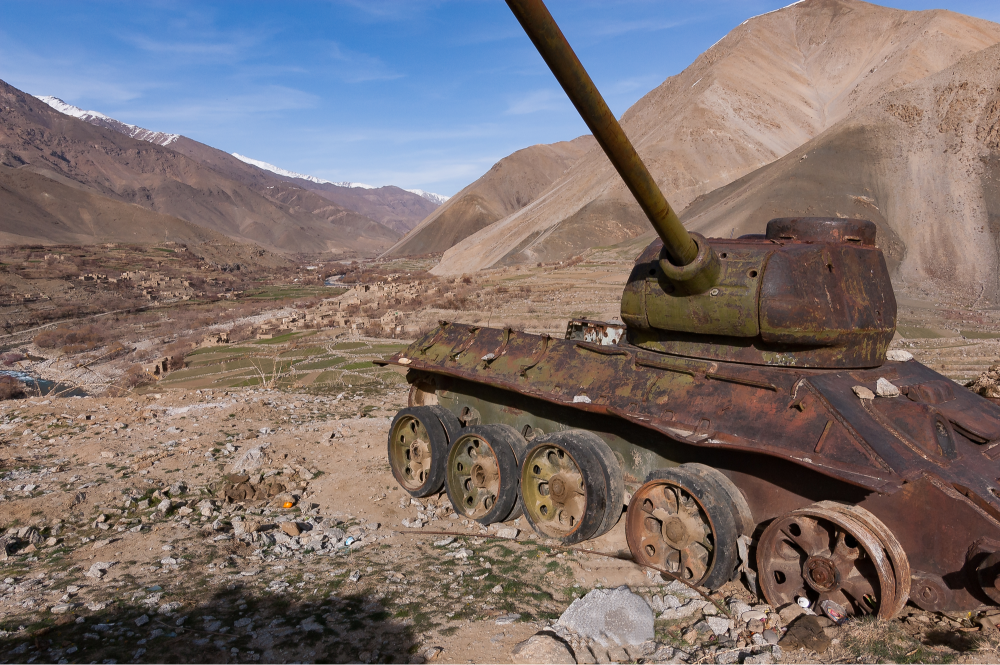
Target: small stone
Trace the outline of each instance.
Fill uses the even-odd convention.
[[[692,599],[683,605],[675,608],[665,610],[658,618],[669,621],[676,620],[688,617],[703,609],[708,603],[699,599]]]
[[[876,394],[880,397],[897,397],[901,394],[899,388],[884,378],[880,377],[877,381],[876,386]]]
[[[666,645],[662,645],[648,658],[647,662],[660,663],[670,661],[674,656],[674,649]]]
[[[795,603],[791,603],[780,609],[779,614],[780,620],[784,625],[788,625],[799,616],[807,613],[806,609]]]
[[[645,658],[656,651],[656,641],[650,640],[637,645],[625,645],[624,648],[630,659],[630,660],[635,661]]]
[[[687,585],[676,579],[671,579],[663,589],[666,592],[682,598],[697,598],[701,597],[699,593]]]
[[[861,399],[866,400],[872,400],[875,398],[875,394],[867,387],[858,385],[852,388],[853,392]]]
[[[597,664],[606,664],[611,662],[607,649],[606,649],[596,642],[590,642],[588,646],[594,657]]]
[[[744,665],[770,665],[774,662],[771,653],[767,652],[764,652],[759,654],[747,657],[742,661]]]
[[[759,610],[747,610],[740,614],[740,620],[746,623],[756,620],[763,622],[766,618],[766,613]]]
[[[779,639],[777,632],[771,629],[767,629],[763,631],[762,636],[766,643],[771,645],[775,645],[778,643]]]
[[[439,547],[444,547],[454,542],[455,538],[450,536],[443,539],[434,542],[433,545]]]
[[[825,652],[830,645],[831,639],[824,630],[824,626],[819,617],[813,616],[802,616],[795,620],[789,627],[786,633],[779,641],[779,645],[792,649],[806,648],[821,654]]]
[[[906,362],[914,358],[913,354],[907,351],[900,349],[886,351],[886,359],[893,362]]]
[[[764,624],[762,620],[757,619],[753,619],[747,622],[747,630],[754,634],[761,633],[764,629]]]
[[[708,616],[706,621],[714,634],[720,636],[728,633],[732,627],[732,621],[726,618],[717,616]]]
[[[438,658],[444,649],[439,646],[432,646],[423,650],[421,654],[425,660],[429,662],[434,660]]]
[[[299,536],[302,532],[302,531],[296,522],[282,522],[280,525],[281,530],[288,535],[292,537]]]
[[[73,609],[79,605],[75,603],[60,603],[55,605],[50,609],[51,613],[56,614],[63,614]]]
[[[168,498],[162,500],[157,506],[157,511],[164,513],[168,512],[172,505],[172,501]]]
[[[511,624],[517,621],[521,618],[521,614],[515,613],[510,613],[512,614],[507,614],[497,617],[495,621],[497,625],[506,625]]]
[[[539,633],[516,645],[511,652],[512,662],[528,664],[536,663],[549,664],[575,664],[576,661],[566,645],[554,635],[545,632]]]
[[[149,623],[150,619],[148,615],[144,614],[135,620],[135,624],[138,626],[142,626]]]
[[[519,533],[519,529],[511,527],[501,528],[496,531],[496,537],[515,540]]]
[[[988,616],[979,616],[975,621],[975,623],[980,626],[983,632],[997,632],[997,627],[994,621]]]
[[[632,661],[625,649],[620,646],[612,644],[613,645],[608,646],[608,657],[612,662],[621,663],[626,663]]]

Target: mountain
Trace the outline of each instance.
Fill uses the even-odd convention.
[[[399,233],[373,220],[214,149],[184,137],[173,138],[167,146],[130,137],[132,130],[124,132],[93,123],[104,119],[93,117],[87,121],[55,110],[47,104],[0,81],[0,164],[11,168],[24,169],[116,201],[138,205],[245,242],[252,242],[274,251],[363,255],[388,247],[399,238]],[[0,230],[20,233],[18,228]],[[131,228],[120,231],[130,235]]]
[[[146,129],[116,120],[96,111],[86,111],[54,97],[37,97],[56,110],[89,123],[176,150],[214,169],[222,171],[228,177],[253,187],[260,194],[266,197],[268,188],[273,186],[275,178],[260,178],[252,175],[260,169],[308,190],[314,191],[328,201],[376,221],[402,234],[406,233],[448,198],[419,190],[412,192],[394,186],[380,187],[350,182],[333,182],[287,170],[266,162],[234,153],[228,161],[222,157],[225,153],[177,134],[169,134]],[[323,208],[326,204],[315,202],[314,209]],[[354,189],[372,190],[354,193]]]
[[[763,232],[767,220],[779,216],[816,215],[867,218],[878,224],[878,243],[886,253],[897,287],[945,295],[952,301],[968,305],[1000,302],[1000,59],[1000,44],[967,56],[951,67],[879,98],[780,159],[696,200],[681,216],[687,227],[707,235],[724,236]]]
[[[126,203],[93,193],[78,183],[53,173],[46,175],[24,168],[16,169],[0,165],[0,243],[7,245],[34,244],[86,244],[121,243],[154,244],[170,242],[188,246],[207,260],[223,263],[239,262],[281,264],[288,261],[277,255],[262,252],[255,245],[237,242],[223,235],[170,216],[154,212],[135,204]]]
[[[443,252],[465,238],[524,207],[533,201],[587,151],[596,146],[596,140],[587,135],[567,142],[533,146],[520,150],[497,162],[487,173],[452,197],[428,216],[401,240],[387,251],[386,255],[397,256]]]
[[[80,119],[91,124],[125,134],[130,137],[164,146],[169,145],[181,137],[177,134],[170,134],[146,129],[116,120],[96,111],[87,111],[69,104],[58,98],[50,96],[35,96],[57,111]]]
[[[668,199],[680,211],[696,198],[744,176],[780,158],[887,93],[950,67],[963,57],[1000,42],[1000,25],[942,10],[914,12],[886,8],[854,0],[804,0],[786,8],[747,20],[702,54],[690,66],[643,97],[624,114],[621,123]],[[645,233],[650,228],[641,211],[603,154],[594,148],[530,204],[471,235],[446,251],[434,274],[458,274],[490,266],[566,258],[590,246],[611,244]]]
[[[417,195],[437,205],[441,205],[447,202],[451,197],[430,192],[425,191],[421,189],[407,189],[406,191]],[[351,183],[352,186],[358,186],[357,184]]]
[[[349,182],[333,182],[286,170],[271,164],[234,153],[234,157],[243,162],[274,173],[339,205],[364,215],[402,234],[406,233],[437,208],[441,201],[449,198],[419,190],[412,191],[393,186],[376,187],[371,185]]]

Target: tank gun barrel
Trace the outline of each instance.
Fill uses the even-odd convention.
[[[686,266],[694,261],[699,253],[699,247],[684,227],[666,199],[548,10],[541,0],[506,0],[508,5],[582,117],[650,221],[675,265]]]

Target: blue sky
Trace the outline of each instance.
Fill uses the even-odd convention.
[[[485,172],[500,158],[527,145],[572,139],[587,131],[502,0],[332,0],[324,2],[58,2],[4,1],[0,30],[0,78],[28,93],[57,96],[72,104],[152,129],[182,134],[221,149],[327,179],[398,185],[452,195]],[[550,0],[549,8],[618,116],[645,93],[692,62],[694,58],[746,18],[787,5],[787,0],[689,0],[685,2]],[[1000,22],[1000,4],[994,0],[950,0],[948,9]],[[920,0],[895,0],[883,4],[904,9],[929,9],[942,4]]]

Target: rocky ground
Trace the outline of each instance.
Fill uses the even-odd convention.
[[[456,517],[444,495],[415,501],[395,486],[384,456],[384,437],[391,415],[406,402],[403,390],[335,396],[248,389],[168,392],[123,398],[34,399],[5,403],[0,410],[0,520],[5,528],[0,555],[0,662],[232,662],[315,661],[408,662],[500,662],[548,659],[552,662],[695,662],[997,661],[993,621],[985,616],[932,615],[909,607],[903,618],[887,623],[861,619],[841,627],[817,624],[785,633],[802,621],[800,608],[769,608],[737,582],[707,600],[626,560],[622,525],[588,546],[611,556],[568,551],[537,537],[519,521],[486,529]],[[573,601],[596,589],[612,589],[625,585],[641,597],[653,631],[635,645],[596,640],[564,613]]]
[[[393,351],[400,340],[357,340],[326,331],[249,349],[203,349],[188,356],[188,368],[126,397],[34,398],[0,404],[0,662],[262,662],[285,661],[442,662],[1000,662],[1000,644],[993,614],[930,614],[911,607],[891,623],[862,618],[838,627],[797,607],[771,608],[736,581],[708,599],[629,561],[622,524],[585,547],[604,554],[568,550],[535,535],[522,520],[485,529],[454,515],[444,494],[414,501],[396,486],[385,458],[385,436],[391,417],[406,401],[405,385],[370,365],[371,356]],[[558,332],[571,315],[609,319],[615,314],[627,257],[608,250],[576,265],[493,270],[469,284],[466,310],[421,310],[413,315]],[[1000,358],[995,311],[974,312],[901,297],[900,332],[893,344],[963,383]],[[619,640],[611,638],[602,594],[623,586],[628,618],[645,630]],[[28,369],[39,372],[74,359],[60,356]],[[981,387],[986,392],[1000,380],[997,368]],[[570,606],[585,597],[591,612]]]

